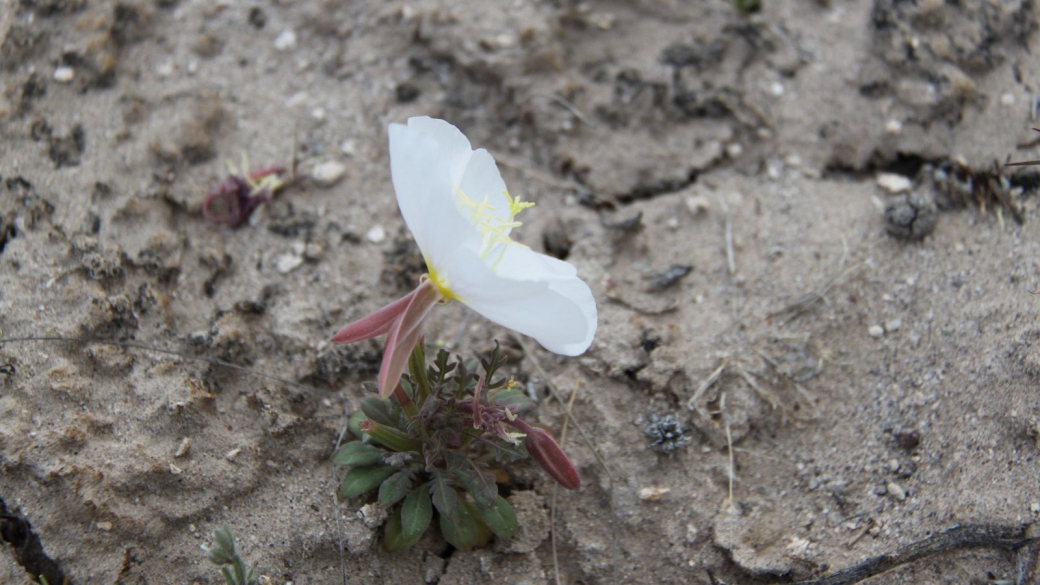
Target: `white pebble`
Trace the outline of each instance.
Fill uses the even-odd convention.
[[[901,133],[903,128],[902,122],[896,119],[891,119],[886,122],[885,126],[885,130],[887,134],[897,135]]]
[[[725,150],[726,153],[729,158],[738,158],[743,152],[743,148],[741,144],[737,143],[731,143],[726,145]]]
[[[907,490],[900,485],[894,482],[889,482],[886,486],[888,494],[901,501],[906,499],[907,495]]]
[[[881,338],[884,334],[884,330],[882,326],[878,325],[871,325],[868,329],[868,335],[874,338]]]
[[[63,66],[55,69],[53,76],[54,80],[60,83],[68,83],[72,81],[76,75],[73,67]]]
[[[324,108],[320,107],[317,107],[311,110],[311,117],[318,121],[324,121],[326,117],[326,112]]]
[[[783,95],[785,92],[784,86],[781,82],[777,81],[772,83],[769,90],[771,94],[778,97]]]
[[[295,47],[297,42],[297,37],[295,32],[289,28],[281,32],[275,40],[274,43],[275,48],[280,51],[284,51],[289,50]]]
[[[1001,104],[1006,107],[1014,106],[1016,99],[1013,93],[1005,93],[1001,95],[1000,100]]]
[[[158,66],[156,70],[157,75],[162,78],[166,78],[172,76],[174,72],[174,65],[172,61],[166,61]]]
[[[901,319],[895,319],[884,322],[884,327],[885,331],[889,333],[898,331],[901,327],[902,323]]]
[[[385,240],[387,235],[385,228],[381,225],[377,224],[370,229],[365,235],[366,239],[373,243],[379,243]]]
[[[288,254],[283,254],[275,257],[274,260],[274,265],[277,271],[283,274],[287,274],[300,266],[303,262],[303,258],[299,256]]]
[[[912,182],[905,176],[892,173],[879,173],[876,179],[878,186],[892,194],[908,191],[912,188]]]
[[[644,501],[653,501],[660,500],[665,495],[671,491],[671,488],[653,486],[651,487],[645,487],[640,489],[639,494],[640,499]]]
[[[686,207],[695,217],[703,213],[707,213],[710,209],[710,203],[707,197],[702,195],[698,195],[687,197],[685,200]]]
[[[305,103],[308,99],[309,95],[305,92],[297,92],[288,98],[285,103],[285,106],[290,108]]]
[[[340,146],[341,151],[345,154],[349,156],[353,156],[356,152],[356,142],[352,139],[345,139]]]
[[[311,177],[315,182],[324,187],[328,187],[333,185],[339,181],[344,175],[346,171],[345,165],[336,161],[326,161],[316,165],[311,172]]]

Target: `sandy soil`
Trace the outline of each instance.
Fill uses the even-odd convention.
[[[218,583],[218,574],[199,550],[217,526],[231,526],[246,557],[275,583],[355,583],[555,583],[549,514],[553,499],[560,580],[565,583],[783,583],[816,578],[967,524],[1022,535],[1039,514],[1040,356],[1037,174],[1028,168],[1002,173],[994,161],[1032,158],[1040,68],[1033,1],[765,0],[762,13],[743,17],[725,0],[570,3],[565,1],[446,2],[10,0],[0,9],[0,335],[123,339],[241,364],[312,386],[305,389],[175,356],[80,342],[0,345],[0,583],[30,582],[24,568],[81,583]],[[439,310],[427,334],[465,356],[503,340],[517,357],[511,367],[541,399],[539,421],[559,430],[564,410],[547,392],[578,393],[572,410],[607,466],[572,429],[566,443],[584,477],[580,492],[557,492],[535,466],[519,466],[508,488],[527,528],[515,541],[457,552],[433,535],[402,555],[381,551],[378,510],[362,501],[337,501],[331,454],[364,380],[374,377],[382,348],[376,342],[343,348],[326,343],[336,328],[408,291],[422,267],[392,197],[385,125],[421,114],[444,117],[499,157],[510,190],[536,202],[517,239],[573,261],[597,296],[602,321],[591,351],[567,360],[534,348],[528,357],[508,333],[455,305]],[[869,583],[1035,582],[1033,548],[1006,545],[950,549],[873,578]],[[245,151],[255,166],[288,165],[296,149],[301,177],[237,231],[202,220],[200,203]]]

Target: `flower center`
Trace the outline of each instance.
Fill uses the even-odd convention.
[[[506,191],[502,191],[509,205],[506,219],[496,214],[496,207],[489,203],[489,196],[485,195],[484,199],[479,202],[469,198],[460,188],[454,187],[456,204],[471,223],[481,232],[482,240],[480,258],[488,263],[491,269],[497,272],[497,267],[504,255],[508,245],[515,245],[527,248],[527,246],[516,242],[509,237],[509,233],[512,228],[521,226],[523,222],[515,221],[515,217],[523,210],[535,205],[535,202],[522,202],[519,197],[514,198]]]

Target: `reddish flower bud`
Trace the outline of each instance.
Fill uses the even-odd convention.
[[[565,453],[549,432],[532,426],[520,419],[516,419],[512,421],[504,421],[525,433],[524,444],[530,455],[556,482],[567,489],[576,490],[580,487],[581,481],[578,472]]]

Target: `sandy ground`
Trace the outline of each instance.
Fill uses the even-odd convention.
[[[305,383],[305,389],[175,356],[94,344],[46,342],[0,345],[0,583],[29,583],[26,569],[84,583],[218,583],[218,574],[199,550],[217,526],[231,526],[246,558],[279,583],[527,583],[555,583],[549,509],[554,500],[558,570],[563,583],[783,583],[816,578],[963,526],[985,526],[1013,545],[951,548],[875,577],[869,583],[1036,583],[1034,547],[1014,548],[1040,512],[1037,457],[1040,440],[1039,217],[1032,169],[1001,172],[995,161],[1032,158],[1040,68],[1033,1],[765,0],[761,13],[742,17],[724,0],[599,2],[177,1],[9,0],[0,9],[0,334],[126,339],[236,363]],[[378,510],[362,501],[337,501],[331,453],[365,380],[375,377],[381,347],[375,342],[343,348],[326,343],[338,327],[408,291],[422,267],[396,207],[389,178],[385,125],[421,114],[447,118],[499,158],[510,190],[536,202],[517,238],[573,262],[598,297],[601,325],[592,349],[579,359],[562,359],[532,347],[528,356],[505,331],[451,304],[426,328],[431,340],[469,356],[502,339],[517,357],[510,367],[541,399],[539,421],[559,430],[565,409],[547,393],[550,383],[566,396],[577,389],[573,412],[607,467],[572,429],[566,442],[585,480],[580,492],[558,492],[532,464],[518,467],[508,488],[526,528],[515,541],[459,552],[432,535],[404,554],[382,552]],[[255,167],[289,164],[296,150],[301,178],[236,230],[202,220],[200,203],[245,151]],[[645,431],[670,426],[675,435],[662,441]]]

